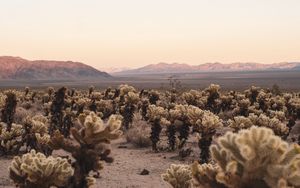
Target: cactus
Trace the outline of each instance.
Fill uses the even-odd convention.
[[[215,84],[212,84],[207,88],[205,90],[208,94],[207,102],[206,107],[211,111],[215,113],[218,113],[220,109],[219,108],[216,101],[220,96],[219,89],[220,91],[220,86]]]
[[[41,152],[47,155],[51,154],[52,150],[48,147],[48,143],[50,140],[50,135],[48,135],[48,119],[41,115],[35,115],[37,116],[29,117],[31,116],[26,117],[25,121],[24,122],[24,128],[25,130],[23,135],[22,135],[24,143],[26,144],[27,151],[33,149],[39,152]]]
[[[217,128],[222,127],[223,125],[219,118],[219,117],[208,111],[204,111],[196,107],[190,106],[187,113],[191,124],[194,126],[195,131],[199,132],[200,136],[198,141],[198,145],[201,151],[200,154],[200,162],[203,163],[207,163],[209,159],[209,148],[211,144],[213,136],[215,133]]]
[[[125,105],[123,109],[121,114],[123,115],[124,119],[123,123],[125,128],[128,129],[130,125],[132,122],[134,114],[136,107],[136,105],[139,100],[139,95],[135,93],[130,91],[130,93],[129,91],[125,97]]]
[[[193,183],[196,187],[213,188],[226,188],[224,184],[219,183],[216,179],[217,173],[218,175],[219,168],[218,166],[210,164],[206,164],[206,163],[201,165],[197,162],[194,162],[191,166],[191,170],[194,182]]]
[[[55,158],[51,156],[47,158],[44,154],[40,153],[36,153],[35,149],[30,151],[32,152],[26,154],[21,157],[15,157],[12,162],[10,168],[9,166],[9,171],[10,177],[18,187],[25,188],[34,188],[38,187],[43,188],[49,188],[53,186],[60,187],[66,186],[71,176],[73,175],[74,171],[72,167],[68,162],[67,159],[63,159],[59,157]]]
[[[191,186],[192,174],[188,165],[178,165],[172,164],[165,174],[162,174],[162,179],[167,182],[174,188],[190,188]]]
[[[300,172],[299,164],[300,150],[298,145],[289,146],[286,142],[282,141],[279,137],[275,136],[272,130],[267,128],[253,126],[248,130],[242,130],[238,133],[229,133],[218,139],[218,146],[212,146],[211,149],[212,157],[217,163],[220,169],[216,177],[217,181],[229,187],[278,187],[284,182],[286,185],[299,186],[300,184],[299,178]]]
[[[16,95],[14,92],[10,91],[6,93],[5,105],[1,111],[2,116],[1,117],[1,121],[7,124],[7,131],[10,131],[13,121],[16,108],[17,104],[17,100]]]
[[[179,148],[183,148],[183,147],[189,136],[190,124],[188,120],[187,113],[188,106],[186,105],[176,105],[174,108],[169,111],[170,117],[171,122],[179,133],[179,137],[178,137],[180,141]],[[175,137],[175,132],[174,135]]]
[[[64,86],[57,91],[55,93],[54,100],[53,100],[50,108],[51,116],[51,121],[49,129],[49,133],[52,135],[55,130],[58,130],[62,132],[63,122],[63,111],[65,103],[65,97],[66,89]]]
[[[285,137],[289,132],[289,128],[283,123],[278,119],[274,117],[272,118],[270,118],[263,114],[261,114],[258,116],[253,114],[249,114],[249,117],[238,116],[234,117],[234,120],[229,120],[229,126],[237,131],[241,129],[249,128],[254,125],[261,127],[266,127],[270,128],[274,131],[276,135],[283,137]]]
[[[69,139],[63,138],[65,137],[56,131],[49,144],[53,149],[62,149],[70,153],[75,160],[72,164],[74,167],[74,175],[71,180],[69,186],[77,188],[81,188],[88,187],[91,183],[95,181],[89,174],[92,170],[93,171],[97,172],[103,168],[101,161],[103,161],[111,163],[114,160],[109,155],[111,151],[108,149],[106,144],[109,144],[111,140],[117,139],[123,133],[119,129],[121,126],[121,122],[119,117],[114,115],[110,117],[107,123],[105,125],[103,122],[94,112],[90,112],[90,114],[86,116],[80,116],[79,121],[83,127],[79,130],[75,129],[76,128],[71,128],[71,133],[74,138],[76,143]]]
[[[151,122],[151,134],[150,138],[152,142],[152,148],[154,151],[158,151],[157,148],[157,144],[160,139],[159,137],[162,129],[160,119],[164,118],[168,116],[168,111],[161,107],[158,107],[154,105],[150,105],[148,109],[147,116],[148,117],[150,122]]]
[[[16,124],[13,123],[10,127],[10,129],[8,132],[8,125],[5,123],[1,122],[0,125],[0,155],[4,155],[17,154],[23,144],[23,142],[22,135],[24,134],[24,130],[22,125]]]

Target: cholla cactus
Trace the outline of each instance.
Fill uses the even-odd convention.
[[[120,96],[124,96],[128,94],[130,92],[134,92],[137,90],[132,86],[130,86],[126,84],[122,85],[120,85],[119,88],[120,92]]]
[[[278,119],[274,117],[273,118],[269,118],[269,117],[263,114],[260,114],[259,116],[252,114],[250,114],[249,117],[239,116],[234,117],[234,120],[229,120],[229,127],[233,128],[236,132],[241,129],[244,129],[249,128],[254,125],[261,127],[267,127],[271,129],[275,132],[276,135],[284,137],[289,133],[289,130],[287,126]]]
[[[55,158],[51,156],[47,158],[44,154],[40,153],[36,153],[35,149],[30,151],[32,152],[26,154],[21,157],[15,157],[11,164],[9,168],[10,177],[18,187],[19,186],[22,188],[32,188],[36,187],[45,188],[49,188],[53,186],[58,187],[62,187],[67,185],[68,181],[74,172],[72,165],[68,163],[67,159],[63,159],[59,157]]]
[[[128,92],[128,93],[125,97],[125,103],[129,103],[134,104],[138,103],[140,99],[139,96],[140,95],[133,92]]]
[[[191,165],[191,169],[194,182],[193,183],[196,187],[213,188],[225,188],[225,186],[217,181],[216,178],[219,171],[219,167],[217,165],[207,164],[206,163],[201,165],[197,162],[195,162]]]
[[[48,87],[47,90],[49,97],[52,96],[52,95],[54,92],[55,91],[53,87]]]
[[[200,126],[199,128],[201,136],[199,140],[198,145],[201,150],[200,157],[200,162],[203,163],[207,163],[209,159],[209,148],[212,142],[213,136],[215,133],[217,128],[222,127],[223,125],[220,120],[219,117],[209,112],[205,112],[203,117],[201,121],[202,121]]]
[[[240,116],[235,116],[233,120],[229,120],[228,123],[230,128],[233,128],[235,132],[237,132],[241,129],[245,129],[249,128],[254,125],[252,121],[248,117]]]
[[[0,123],[0,155],[17,154],[23,143],[22,136],[24,134],[24,130],[22,125],[16,124],[13,123],[10,128],[10,130],[8,130],[8,125],[4,123]]]
[[[95,89],[95,88],[92,84],[89,88],[89,95],[90,97],[93,93]]]
[[[76,143],[69,139],[64,138],[57,130],[49,143],[53,149],[62,149],[70,153],[75,160],[72,164],[74,166],[75,174],[72,178],[69,186],[77,188],[86,187],[96,180],[89,176],[90,171],[94,171],[97,172],[103,168],[101,161],[109,162],[110,163],[114,161],[109,155],[111,151],[105,144],[109,144],[111,140],[117,139],[123,132],[119,130],[121,126],[121,122],[120,117],[115,115],[111,116],[106,124],[92,111],[88,116],[83,115],[79,117],[79,121],[83,127],[79,130],[75,129],[76,128],[71,128],[71,133],[77,143]]]
[[[207,102],[206,107],[211,111],[216,113],[219,112],[220,109],[219,108],[216,101],[220,96],[219,89],[220,91],[220,86],[215,84],[212,84],[207,88],[205,90],[208,94]]]
[[[63,110],[65,103],[65,97],[66,89],[67,88],[63,87],[56,92],[55,93],[54,100],[53,100],[50,108],[51,116],[51,122],[49,131],[51,135],[56,130],[60,130],[62,133],[63,121]]]
[[[174,188],[189,188],[191,187],[192,175],[190,168],[188,165],[180,165],[172,164],[165,174],[162,174],[162,179],[167,182]]]
[[[266,112],[269,107],[269,98],[271,97],[270,95],[272,94],[269,95],[263,91],[260,91],[257,97],[257,101],[259,105],[259,107],[262,111]]]
[[[200,163],[204,163],[208,162],[209,158],[209,148],[211,144],[213,136],[215,133],[217,128],[224,126],[219,118],[219,117],[208,111],[204,111],[196,107],[191,106],[188,110],[187,114],[190,120],[190,122],[193,126],[195,131],[199,132],[201,134],[198,143],[199,148],[201,149],[200,158]]]
[[[256,103],[257,97],[259,93],[260,88],[258,87],[252,86],[247,90],[245,91],[247,99],[248,97],[252,105],[255,101]]]
[[[25,118],[24,125],[25,132],[23,135],[23,139],[26,145],[27,149],[27,150],[34,149],[39,152],[43,152],[44,154],[48,155],[52,152],[48,146],[48,142],[50,141],[50,135],[48,135],[48,128],[49,130],[48,123],[48,119],[45,117],[41,115],[37,115],[32,117],[29,116]]]
[[[17,104],[17,100],[16,95],[13,91],[10,91],[6,93],[5,105],[1,111],[1,121],[7,124],[7,131],[10,131],[13,121],[16,108]]]
[[[227,111],[231,109],[232,107],[233,100],[233,96],[231,95],[222,95],[220,98],[221,102],[220,107],[222,111]]]
[[[25,97],[29,94],[30,90],[30,88],[29,87],[25,87],[24,91],[25,93],[24,92]]]
[[[293,119],[300,119],[300,99],[299,97],[297,98],[293,98],[289,100],[288,105],[289,109],[288,110],[290,114],[290,115],[296,117]]]
[[[162,107],[161,107],[154,105],[150,105],[147,112],[147,117],[148,117],[150,121],[155,121],[153,120],[164,118],[162,117],[167,117],[168,115],[168,111]]]
[[[179,139],[180,141],[179,148],[182,148],[188,138],[189,134],[190,124],[188,120],[187,113],[188,106],[186,105],[176,105],[174,108],[169,111],[171,124],[167,131],[168,131],[169,142],[171,143],[175,142],[176,136],[175,138],[176,130],[176,128],[179,132]],[[172,141],[169,140],[172,139]],[[174,146],[170,147],[173,148],[173,147]]]
[[[282,111],[277,111],[269,110],[268,113],[270,118],[276,118],[282,122],[285,122],[286,121],[286,117],[284,112]]]
[[[272,129],[276,135],[284,137],[289,133],[289,130],[287,126],[279,120],[278,119],[274,117],[275,118],[270,118],[263,114],[262,114],[259,116],[258,116],[251,114],[249,117],[253,123],[255,125],[260,126],[267,127]]]
[[[238,101],[238,106],[233,110],[233,114],[235,115],[248,116],[249,114],[249,108],[251,103],[249,99],[242,99]]]
[[[229,187],[279,187],[284,184],[290,186],[300,186],[300,159],[300,148],[296,145],[289,147],[288,143],[282,141],[279,137],[275,136],[271,129],[261,127],[261,128],[254,126],[247,130],[243,130],[238,133],[226,133],[226,135],[218,139],[218,146],[212,146],[211,149],[212,156],[220,168],[216,177],[217,181]]]
[[[187,104],[190,105],[198,106],[199,99],[203,96],[202,95],[199,91],[195,90],[191,90],[188,92],[184,92],[181,97],[182,97]]]
[[[160,97],[159,92],[152,90],[151,90],[149,94],[149,100],[150,104],[155,105],[159,99],[159,95]]]
[[[100,100],[95,103],[96,105],[97,111],[102,113],[103,115],[103,117],[101,118],[105,119],[107,118],[115,112],[114,105],[113,106],[113,101],[111,100]]]
[[[125,97],[125,104],[122,109],[121,114],[123,115],[124,119],[123,123],[125,128],[128,129],[130,124],[132,123],[133,118],[136,107],[136,105],[139,101],[139,95],[135,93],[130,91],[130,93],[129,91]]]
[[[151,134],[150,138],[152,142],[152,149],[155,151],[157,151],[157,144],[160,139],[159,137],[162,129],[160,122],[160,119],[164,118],[168,116],[168,111],[161,107],[156,106],[154,105],[150,105],[147,112],[147,118],[148,116],[150,123],[151,121]]]

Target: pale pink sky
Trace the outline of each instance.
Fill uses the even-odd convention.
[[[0,55],[20,56],[27,59],[47,59],[80,61],[98,68],[103,67],[138,67],[148,64],[162,62],[174,62],[196,64],[216,61],[225,63],[234,62],[254,62],[269,63],[287,61],[300,61],[300,0],[294,0],[161,0],[49,0],[9,0],[0,2]]]

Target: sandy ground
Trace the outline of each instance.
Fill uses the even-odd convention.
[[[115,159],[114,163],[106,165],[104,169],[101,174],[101,178],[97,180],[98,187],[104,187],[127,188],[146,188],[169,187],[166,183],[162,181],[160,175],[166,171],[170,164],[177,163],[183,163],[177,159],[172,159],[179,155],[175,152],[168,152],[156,153],[152,152],[150,148],[141,149],[133,148],[130,144],[126,144],[127,148],[116,148],[117,145],[123,145],[121,140],[117,141],[119,142],[113,144],[113,148],[112,155]],[[140,175],[144,168],[150,172],[149,175]]]

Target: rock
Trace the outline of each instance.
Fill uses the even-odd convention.
[[[123,149],[128,148],[129,147],[125,145],[121,145],[117,147]]]
[[[147,169],[143,169],[143,171],[139,174],[142,175],[149,175],[150,173]]]

